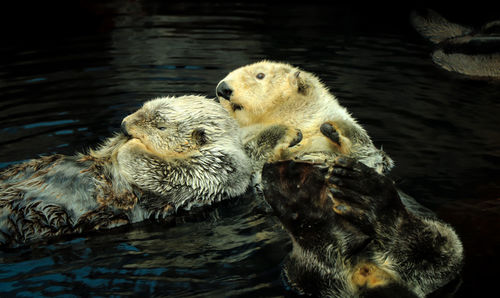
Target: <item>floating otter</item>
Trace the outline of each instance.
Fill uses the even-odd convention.
[[[262,180],[265,198],[269,203],[292,239],[293,248],[284,265],[283,274],[289,285],[300,293],[323,297],[423,297],[446,284],[457,276],[462,266],[463,254],[462,244],[452,228],[438,219],[429,211],[412,199],[397,191],[392,181],[361,163],[346,157],[339,157],[328,164],[318,163],[287,161],[266,164],[263,169]]]
[[[338,155],[346,155],[357,159],[380,172],[386,172],[393,166],[393,162],[383,151],[376,148],[366,132],[320,81],[315,75],[288,64],[269,61],[263,61],[241,67],[233,71],[220,81],[216,89],[216,93],[221,103],[237,121],[243,129],[245,135],[249,137],[258,134],[260,130],[270,125],[283,125],[289,127],[290,136],[294,134],[301,140],[295,147],[277,147],[275,153],[268,159],[273,160],[299,159],[304,160],[322,160],[334,157]]]
[[[183,96],[178,98],[170,97],[160,98],[145,103],[141,109],[125,118],[122,123],[122,132],[109,139],[99,148],[88,153],[71,156],[56,155],[44,157],[13,166],[0,173],[0,246],[14,246],[56,236],[110,228],[150,219],[161,220],[169,217],[177,210],[206,205],[239,195],[245,192],[249,183],[252,162],[246,154],[236,123],[218,103],[200,96]]]
[[[449,71],[455,72],[477,78],[500,78],[500,20],[487,23],[482,28],[478,29],[453,23],[444,18],[433,10],[427,10],[422,13],[412,12],[410,20],[413,26],[421,35],[433,43],[437,45],[437,47],[432,54],[432,59],[436,64]]]

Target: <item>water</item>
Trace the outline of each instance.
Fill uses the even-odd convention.
[[[500,170],[500,84],[469,79],[446,72],[433,65],[429,56],[431,47],[409,28],[406,7],[397,7],[391,12],[378,8],[359,10],[346,7],[285,6],[254,2],[250,5],[220,2],[201,5],[188,2],[173,4],[151,1],[112,2],[105,5],[81,0],[78,4],[61,3],[51,6],[22,7],[24,13],[3,18],[4,38],[0,46],[0,167],[53,153],[71,154],[94,146],[118,129],[122,118],[139,107],[145,100],[164,95],[201,94],[213,96],[216,83],[234,68],[262,59],[286,61],[318,74],[367,130],[377,145],[382,146],[397,163],[391,175],[402,189],[433,210],[456,228],[465,245],[466,263],[457,297],[467,297],[494,289],[499,260]],[[133,295],[156,296],[265,296],[289,296],[280,279],[280,264],[291,247],[287,236],[276,219],[264,212],[259,201],[245,198],[208,210],[206,215],[188,219],[173,226],[151,223],[144,223],[125,228],[12,251],[0,252],[0,296],[110,296]],[[457,18],[481,23],[488,20],[487,7],[479,15],[477,7],[469,18],[465,11],[454,11]],[[65,8],[65,13],[55,13],[54,7]]]

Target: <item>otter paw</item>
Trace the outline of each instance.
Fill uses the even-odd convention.
[[[284,125],[274,125],[269,127],[259,134],[259,143],[261,146],[266,143],[272,147],[291,147],[295,146],[301,142],[303,137],[302,133],[299,129],[295,129]]]
[[[378,217],[390,211],[396,211],[403,208],[393,181],[389,178],[383,175],[379,174],[373,169],[354,159],[343,156],[335,158],[333,165],[328,168],[326,180],[334,206],[333,207],[334,212],[340,215],[353,215],[358,218],[365,218],[369,221],[377,220]]]
[[[320,127],[320,129],[321,133],[339,146],[341,146],[340,137],[340,135],[335,128],[331,123],[325,122]]]
[[[291,141],[288,147],[292,147],[296,145],[302,141],[303,137],[302,133],[299,129],[295,129],[295,136]]]
[[[333,164],[329,170],[331,183],[337,183],[353,191],[366,195],[372,195],[386,193],[394,191],[396,192],[394,184],[392,180],[386,176],[380,174],[373,169],[355,159],[344,156],[340,156],[335,159]]]

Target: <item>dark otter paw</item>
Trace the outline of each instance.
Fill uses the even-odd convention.
[[[402,208],[398,193],[392,180],[384,175],[379,174],[373,169],[354,159],[342,156],[336,158],[332,166],[328,168],[327,183],[334,204],[333,211],[340,215],[352,215],[359,219],[363,218],[370,222],[375,221],[386,213],[391,213],[398,211]]]
[[[295,129],[296,133],[296,135],[291,141],[288,147],[292,147],[296,145],[302,141],[303,137],[302,133],[299,129]]]
[[[392,193],[396,191],[393,181],[389,178],[376,172],[375,169],[369,167],[355,159],[344,156],[340,156],[335,159],[333,165],[329,168],[330,178],[330,183],[336,183],[351,190],[362,194],[373,195],[379,193]]]
[[[340,146],[340,136],[339,134],[333,125],[327,122],[325,122],[320,126],[320,130],[322,134],[328,138],[333,142]]]

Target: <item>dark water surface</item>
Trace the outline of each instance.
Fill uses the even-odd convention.
[[[318,74],[367,130],[377,145],[382,146],[397,163],[391,175],[402,189],[433,210],[456,228],[465,245],[466,263],[457,297],[472,297],[496,289],[500,242],[500,170],[500,84],[473,80],[449,73],[433,65],[429,56],[431,48],[408,25],[408,7],[398,7],[393,11],[305,5],[291,7],[254,2],[250,6],[236,3],[182,4],[148,1],[117,1],[103,6],[86,0],[69,5],[67,1],[53,6],[17,7],[1,12],[9,18],[2,20],[3,39],[0,43],[0,168],[42,155],[57,153],[70,154],[94,146],[118,129],[122,118],[139,107],[145,100],[164,95],[201,94],[213,96],[216,83],[234,68],[263,59],[286,61]],[[211,210],[207,216],[173,226],[145,223],[131,227],[8,252],[0,252],[0,296],[119,296],[124,295],[204,297],[247,296],[289,296],[280,279],[280,263],[291,247],[287,236],[273,217],[261,211],[260,202],[247,198]],[[456,19],[480,23],[490,20],[486,9],[455,12]]]

